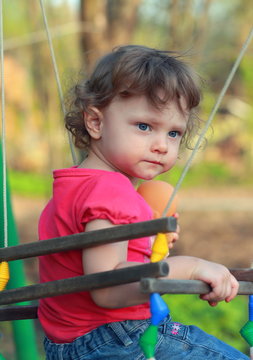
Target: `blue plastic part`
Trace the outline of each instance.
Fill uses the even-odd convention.
[[[152,325],[157,325],[168,315],[170,311],[167,305],[160,295],[158,293],[154,293],[150,295],[150,303],[151,317],[151,321]]]
[[[249,307],[249,321],[253,321],[253,295],[250,295],[249,298],[249,305],[248,303]]]

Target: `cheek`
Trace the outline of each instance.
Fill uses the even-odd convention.
[[[167,168],[166,171],[171,169],[172,168],[173,168],[176,163],[176,160],[178,159],[170,159],[167,164]]]
[[[178,159],[178,153],[179,147],[176,147],[172,149],[168,152],[168,159],[167,163],[168,169],[172,168],[176,163]]]

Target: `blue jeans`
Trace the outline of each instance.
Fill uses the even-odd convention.
[[[141,335],[150,324],[150,320],[129,320],[127,321],[106,324],[84,335],[77,338],[72,343],[56,344],[45,338],[44,344],[46,353],[46,360],[95,360],[99,359],[110,360],[146,360],[139,346],[138,342]],[[163,321],[159,327],[158,339],[155,356],[157,360],[186,360],[190,359],[199,360],[250,360],[247,356],[214,337],[207,334],[195,326],[187,326],[174,322],[168,317]]]

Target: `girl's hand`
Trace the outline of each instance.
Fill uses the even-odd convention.
[[[210,306],[215,306],[221,301],[225,300],[226,302],[230,302],[237,294],[239,285],[237,281],[233,275],[229,271],[225,266],[215,263],[200,259],[199,260],[196,266],[193,270],[192,274],[191,279],[204,281],[209,284],[212,289],[210,293],[202,295],[200,295],[200,298],[209,302]]]
[[[176,232],[168,233],[166,235],[168,243],[169,250],[170,249],[172,249],[174,245],[179,238],[180,229],[179,225],[177,225],[177,229]],[[173,214],[173,218],[174,216],[177,220],[179,218],[179,214],[177,213]]]

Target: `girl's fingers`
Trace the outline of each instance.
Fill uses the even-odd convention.
[[[229,302],[237,295],[239,287],[239,284],[235,277],[232,274],[231,277],[231,281],[232,285],[231,288],[231,292],[229,296],[224,299],[226,300],[224,301]]]
[[[167,236],[168,246],[170,249],[173,248],[174,244],[178,239],[179,237],[178,233],[174,232],[176,233],[167,233],[166,238]]]
[[[214,307],[218,305],[218,302],[212,301],[210,301],[208,302],[210,306]]]
[[[180,228],[178,224],[177,227],[176,232],[171,233],[167,233],[166,235],[169,249],[172,249],[174,245],[174,244],[179,238],[179,236]],[[177,213],[173,213],[175,214],[171,215],[177,219],[179,218],[179,214]]]
[[[230,277],[224,282],[219,284],[215,287],[212,290],[209,294],[205,294],[200,296],[201,299],[209,302],[210,306],[216,306],[218,302],[225,300],[226,302],[230,302],[236,295],[237,294],[239,285],[237,281],[234,277],[234,276],[230,275]]]

